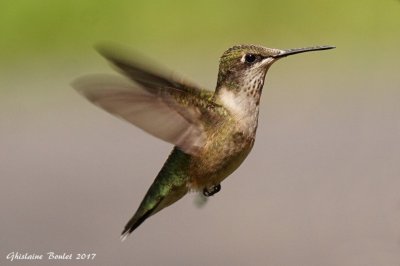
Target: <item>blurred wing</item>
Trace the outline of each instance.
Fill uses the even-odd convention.
[[[174,96],[165,89],[159,89],[145,90],[131,82],[109,75],[91,75],[76,80],[72,85],[76,90],[96,105],[117,116],[139,127],[150,134],[175,145],[188,154],[196,154],[199,148],[203,146],[205,141],[205,133],[199,119],[201,112],[197,107],[190,107],[184,106],[178,102]],[[163,82],[159,82],[160,86]]]
[[[165,75],[165,73],[171,74],[170,73],[157,67],[156,64],[151,64],[150,60],[137,54],[133,54],[132,51],[125,50],[121,47],[113,47],[104,45],[96,47],[97,51],[108,60],[109,60],[116,69],[118,71],[130,79],[141,85],[145,89],[155,94],[159,90],[172,90],[193,93],[195,94],[203,91],[195,85],[187,82],[185,80],[174,77],[170,77],[170,75]]]

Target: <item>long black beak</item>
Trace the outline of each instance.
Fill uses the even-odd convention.
[[[334,46],[315,46],[315,47],[297,48],[284,50],[280,50],[283,51],[279,54],[271,57],[276,58],[280,58],[295,54],[307,52],[315,51],[332,49],[336,47]]]

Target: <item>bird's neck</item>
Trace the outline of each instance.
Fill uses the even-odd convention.
[[[215,101],[226,108],[232,117],[233,117],[238,128],[249,136],[254,136],[257,128],[258,123],[259,103],[261,94],[261,90],[254,94],[251,90],[245,88],[239,89],[238,88],[224,87],[224,86],[217,89],[215,95]]]

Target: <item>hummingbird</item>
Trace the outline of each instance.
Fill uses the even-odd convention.
[[[94,104],[114,115],[133,124],[156,137],[173,144],[174,148],[145,195],[137,210],[122,231],[121,239],[123,240],[148,218],[177,201],[191,191],[200,192],[205,198],[212,196],[221,190],[221,182],[238,168],[248,155],[254,145],[258,121],[260,99],[266,74],[271,65],[280,59],[295,54],[336,48],[332,46],[318,46],[283,50],[254,45],[236,45],[225,51],[220,58],[216,87],[214,92],[202,88],[186,80],[148,66],[144,62],[107,47],[98,47],[98,52],[107,59],[116,70],[122,74],[118,77],[105,75],[92,75],[79,78],[72,85],[76,90]]]

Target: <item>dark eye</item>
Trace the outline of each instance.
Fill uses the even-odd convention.
[[[252,54],[246,54],[245,57],[245,61],[248,63],[253,63],[256,59],[256,55]]]

